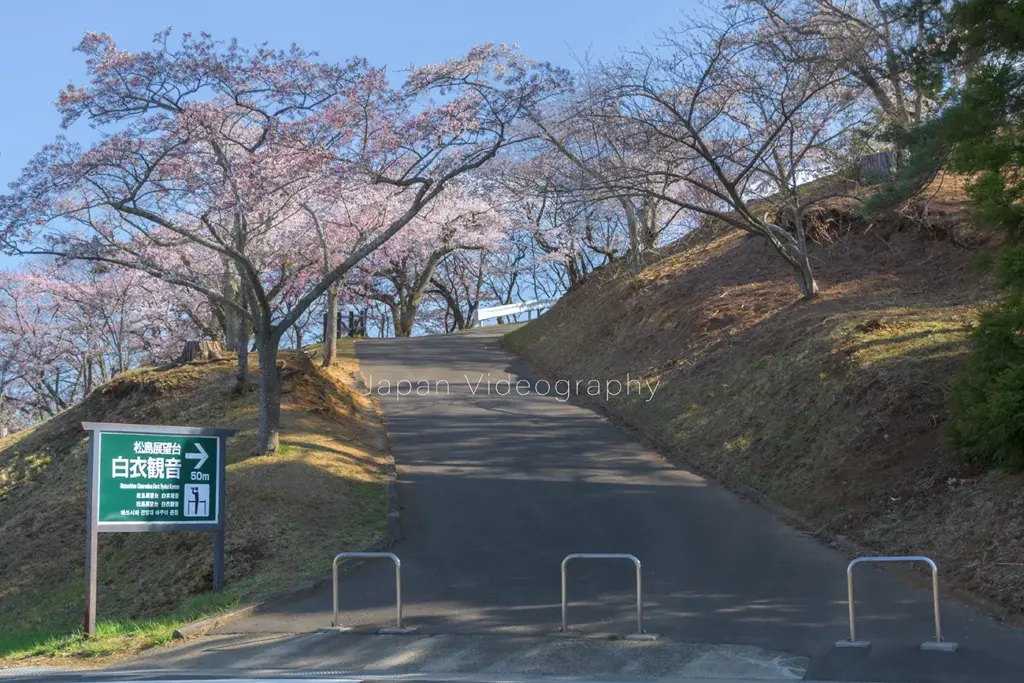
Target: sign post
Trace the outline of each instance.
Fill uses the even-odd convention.
[[[82,427],[89,432],[85,586],[86,596],[83,629],[87,637],[95,633],[98,534],[102,532],[209,531],[214,532],[213,588],[220,591],[223,587],[224,557],[226,440],[237,432],[231,429],[83,422]]]

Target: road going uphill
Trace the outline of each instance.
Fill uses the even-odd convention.
[[[356,347],[364,376],[377,391],[395,449],[405,537],[391,549],[401,558],[406,623],[418,629],[417,636],[387,636],[388,647],[422,648],[423,636],[472,639],[476,649],[482,636],[503,636],[490,642],[552,643],[560,622],[560,562],[568,553],[631,553],[642,560],[647,631],[663,636],[656,644],[629,643],[637,662],[670,644],[690,644],[711,653],[742,652],[741,659],[766,661],[816,680],[967,681],[1017,680],[1024,664],[1024,636],[958,603],[943,603],[944,634],[961,645],[958,653],[919,652],[918,645],[932,636],[930,593],[890,573],[865,566],[857,568],[858,636],[873,642],[869,650],[836,649],[832,644],[848,635],[845,572],[849,558],[808,538],[777,520],[770,512],[693,473],[675,467],[594,412],[561,400],[540,378],[501,348],[502,326],[454,335],[360,342]],[[311,634],[331,621],[329,588],[275,605],[219,629],[207,642],[223,645],[206,664],[228,666],[228,642],[251,643],[273,635],[299,642],[275,659],[272,648],[263,651],[260,668],[290,666],[307,647],[321,653],[319,666],[330,665],[331,639],[353,634]],[[625,636],[636,630],[633,565],[626,561],[579,561],[569,565],[569,625],[586,635]],[[394,574],[391,565],[370,560],[348,571],[341,582],[341,623],[362,631],[394,623]],[[138,660],[137,666],[181,666],[185,660],[154,657]],[[524,673],[571,673],[561,667]],[[188,649],[200,657],[203,640]],[[343,549],[324,547],[325,559]]]

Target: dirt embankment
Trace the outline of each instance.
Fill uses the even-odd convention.
[[[822,294],[811,302],[801,302],[790,271],[762,240],[734,232],[674,244],[639,273],[616,267],[602,268],[540,319],[508,335],[508,345],[538,367],[555,376],[590,380],[638,378],[660,383],[655,396],[636,393],[601,400],[602,407],[659,445],[669,458],[731,485],[744,484],[800,515],[822,538],[842,534],[883,554],[926,554],[940,562],[944,580],[1004,606],[1008,615],[1024,612],[1024,481],[1022,477],[969,469],[943,447],[941,429],[947,418],[946,393],[949,379],[964,366],[967,327],[994,293],[970,265],[973,252],[985,239],[962,224],[962,196],[949,187],[903,213],[865,218],[840,205],[819,212],[820,242],[812,252]]]
[[[99,545],[98,615],[100,632],[136,633],[135,620],[165,619],[166,624],[147,631],[140,648],[168,637],[175,620],[194,618],[201,613],[327,574],[335,551],[365,549],[386,536],[385,493],[390,452],[385,431],[374,406],[355,388],[357,367],[350,351],[326,374],[303,353],[284,352],[281,448],[274,456],[255,457],[257,391],[234,391],[233,360],[189,364],[165,371],[146,370],[128,373],[95,390],[84,402],[33,428],[0,440],[0,659],[64,651],[51,643],[80,628],[82,608],[87,441],[79,423],[91,421],[235,427],[239,435],[228,440],[225,593],[209,593],[212,574],[211,535],[200,533],[101,534]],[[110,654],[101,647],[97,652],[83,653],[72,637],[66,650],[73,654]],[[125,649],[113,642],[109,652]],[[250,370],[257,371],[253,355]]]

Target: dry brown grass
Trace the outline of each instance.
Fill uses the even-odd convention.
[[[993,299],[990,287],[969,268],[970,249],[985,240],[963,223],[962,189],[953,179],[941,178],[930,197],[887,215],[861,217],[840,205],[825,207],[843,227],[812,251],[822,295],[803,303],[789,271],[764,242],[735,232],[677,244],[637,275],[622,269],[602,269],[540,319],[509,335],[509,344],[542,369],[562,377],[607,379],[639,376],[662,382],[655,399],[648,404],[634,396],[602,406],[658,443],[670,457],[731,485],[746,484],[797,513],[824,537],[842,533],[883,553],[923,553],[938,559],[947,580],[996,601],[1015,614],[1024,610],[1024,507],[1021,477],[972,471],[941,447],[948,380],[961,368],[967,351],[964,333],[979,308]]]
[[[38,632],[41,638],[73,630],[80,624],[82,606],[86,441],[79,423],[85,420],[235,427],[240,433],[228,441],[226,563],[226,594],[208,594],[212,574],[210,534],[194,533],[103,534],[100,538],[99,613],[100,620],[146,619],[172,612],[181,617],[273,591],[328,572],[335,552],[362,549],[380,540],[386,533],[385,469],[391,454],[376,408],[355,387],[356,364],[351,353],[328,375],[317,369],[303,352],[281,352],[285,363],[281,449],[271,457],[253,457],[256,434],[256,391],[234,392],[233,360],[181,366],[170,370],[132,372],[98,389],[82,403],[48,421],[0,442],[0,641],[19,642]]]

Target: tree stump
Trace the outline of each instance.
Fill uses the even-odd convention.
[[[190,341],[185,344],[182,352],[177,361],[179,363],[186,363],[196,361],[202,361],[221,360],[224,356],[224,350],[220,342],[210,341]]]

